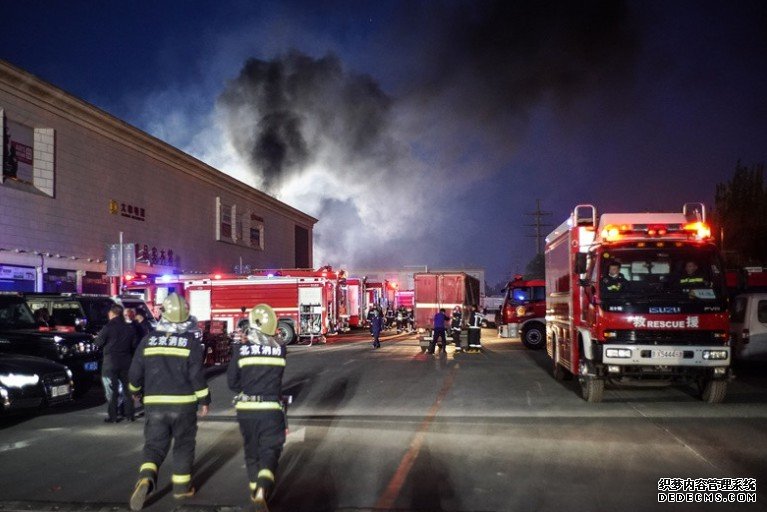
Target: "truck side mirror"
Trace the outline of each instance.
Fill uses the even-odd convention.
[[[586,273],[587,269],[587,254],[579,252],[580,253],[576,253],[575,262],[575,273],[582,274]]]

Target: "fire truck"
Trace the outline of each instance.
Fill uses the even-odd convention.
[[[170,274],[153,277],[149,276],[137,276],[127,280],[124,286],[125,293],[140,296],[147,304],[156,318],[160,316],[160,307],[165,298],[171,293],[177,293],[181,295],[185,295],[184,288],[184,283],[189,280],[200,279],[208,276],[205,274]]]
[[[524,280],[521,275],[518,275],[506,285],[504,301],[499,314],[500,319],[499,331],[501,338],[514,338],[520,336],[524,345],[528,348],[536,350],[545,347],[545,325],[546,303],[545,280]]]
[[[295,269],[269,272],[264,275],[260,273],[247,276],[227,276],[215,275],[211,278],[195,279],[184,283],[191,314],[201,321],[212,319],[226,321],[230,332],[246,317],[253,306],[260,303],[269,304],[275,311],[278,317],[277,335],[289,343],[296,341],[324,342],[327,335],[337,334],[338,322],[338,311],[339,273],[325,267],[318,270]]]
[[[606,382],[621,384],[668,385],[678,382],[696,384],[704,402],[717,403],[724,400],[731,375],[728,316],[723,266],[705,217],[705,208],[701,203],[685,204],[681,213],[605,213],[599,218],[593,205],[578,205],[569,218],[546,238],[546,326],[547,350],[553,361],[553,375],[557,380],[577,375],[584,400],[600,403]]]
[[[459,305],[462,309],[464,321],[468,318],[471,305],[479,305],[479,281],[474,277],[461,272],[454,272],[450,273],[414,273],[415,321],[415,326],[419,333],[428,333],[418,339],[421,352],[425,352],[428,347],[432,336],[434,315],[443,307],[449,317],[454,307]]]

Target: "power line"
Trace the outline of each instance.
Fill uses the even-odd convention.
[[[535,234],[531,235],[525,235],[529,238],[536,238],[536,254],[538,255],[542,254],[542,248],[541,241],[545,235],[542,232],[542,228],[551,227],[554,225],[542,222],[543,217],[552,216],[552,212],[541,210],[540,199],[536,199],[536,211],[524,213],[527,216],[531,216],[535,218],[534,223],[525,225],[526,227],[535,227]]]

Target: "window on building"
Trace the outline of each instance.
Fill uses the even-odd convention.
[[[232,206],[223,202],[220,197],[216,198],[217,214],[217,240],[228,241],[233,241]]]
[[[235,215],[236,223],[236,229],[235,231],[236,237],[235,241],[238,243],[244,243],[243,232],[243,220],[244,214],[240,214],[236,213]]]
[[[309,229],[297,225],[295,228],[295,264],[296,268],[311,268],[310,256]]]
[[[19,123],[6,117],[4,109],[0,109],[0,131],[2,135],[2,146],[0,146],[0,159],[2,170],[0,181],[3,185],[27,191],[40,193],[53,197],[54,191],[55,134],[53,129],[47,128],[36,128]]]
[[[264,223],[263,218],[255,214],[251,213],[250,215],[249,232],[249,245],[254,248],[263,249],[264,243],[263,237],[264,229]]]

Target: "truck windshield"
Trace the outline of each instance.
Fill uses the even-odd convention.
[[[12,328],[21,329],[36,328],[37,326],[31,311],[24,300],[20,298],[16,299],[8,298],[0,298],[0,327],[5,328]]]
[[[523,304],[532,301],[540,301],[545,300],[545,287],[541,286],[531,286],[527,287],[514,287],[509,289],[507,293],[507,299],[515,304]]]
[[[718,303],[722,301],[724,276],[720,262],[714,249],[684,246],[668,248],[618,248],[602,254],[599,267],[600,275],[599,284],[603,300],[611,301],[615,300],[633,302],[662,301],[672,301],[676,303]]]

